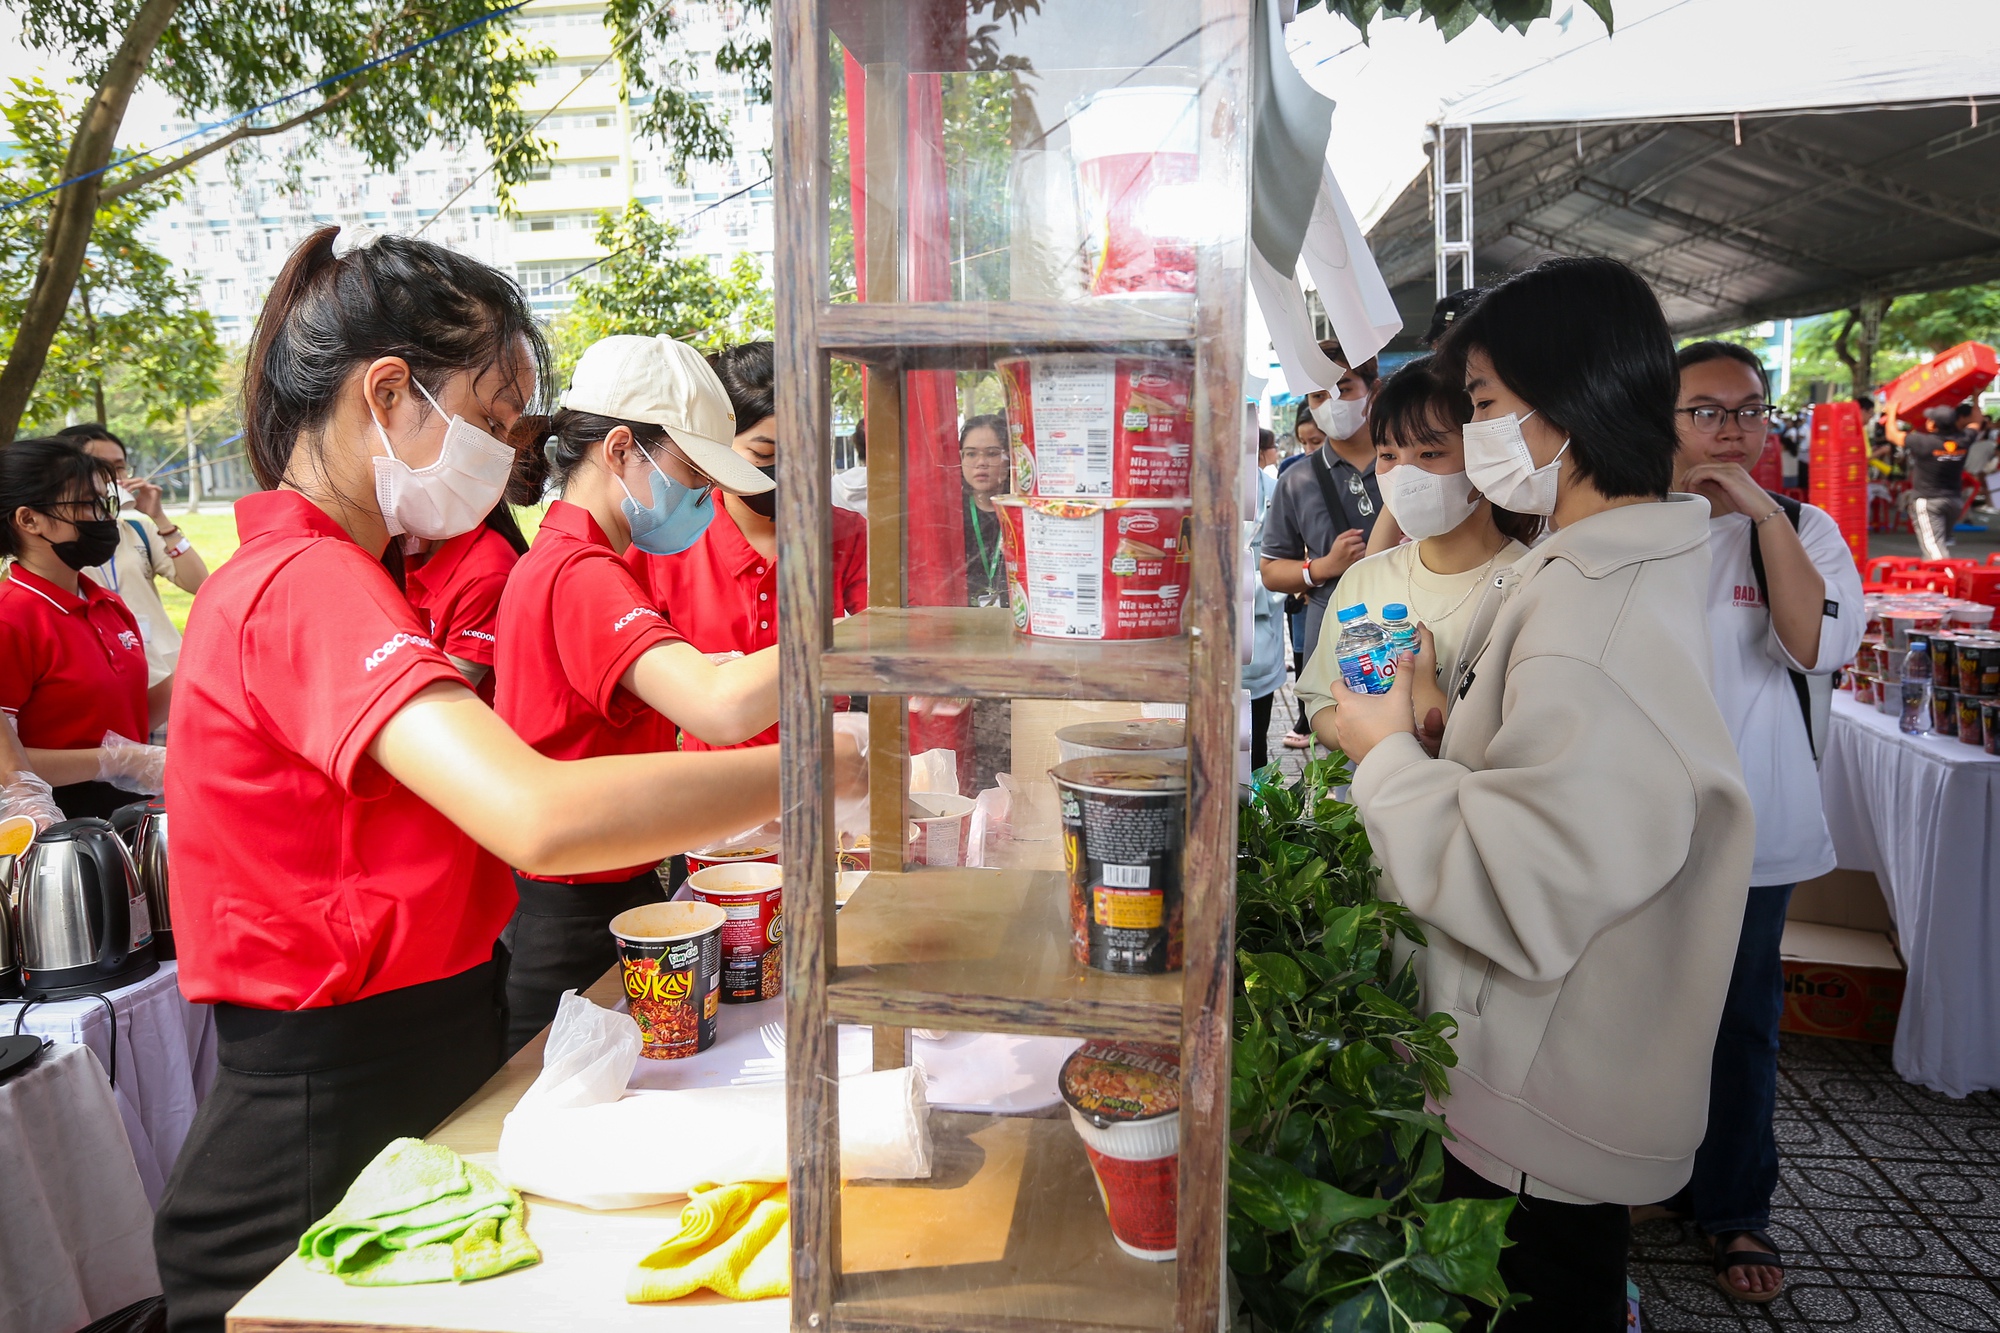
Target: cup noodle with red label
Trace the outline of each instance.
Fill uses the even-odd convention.
[[[1177,1246],[1179,1052],[1176,1047],[1157,1043],[1086,1041],[1063,1063],[1058,1082],[1073,1124],[1084,1143],[1116,1243],[1130,1255],[1155,1262],[1175,1259]]]
[[[1015,494],[1040,498],[1186,499],[1190,493],[1194,389],[1193,358],[1065,354],[1003,359],[997,363],[1006,395]]]
[[[1182,633],[1189,570],[1190,502],[1183,500],[1058,500],[1013,496],[996,497],[1001,519],[1011,605],[1017,630],[1038,637],[1097,640],[1126,640],[1171,637]]]
[[[686,884],[693,900],[715,905],[723,911],[726,919],[721,933],[721,998],[723,1003],[753,1003],[778,997],[782,992],[782,869],[766,861],[713,865],[690,874]]]

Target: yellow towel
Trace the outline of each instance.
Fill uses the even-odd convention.
[[[705,1288],[737,1301],[789,1295],[789,1205],[786,1185],[769,1183],[697,1186],[681,1212],[679,1233],[641,1260],[628,1280],[626,1297],[629,1303],[668,1301]]]

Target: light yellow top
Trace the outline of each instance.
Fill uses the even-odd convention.
[[[1330,611],[1364,603],[1371,618],[1381,621],[1385,604],[1403,603],[1413,622],[1428,626],[1435,639],[1440,682],[1448,677],[1481,599],[1478,588],[1527,552],[1522,543],[1510,541],[1489,563],[1455,575],[1431,572],[1418,557],[1418,542],[1407,542],[1362,560],[1346,571],[1337,584]],[[1338,636],[1331,619],[1299,678],[1298,692],[1308,720],[1332,704],[1331,682],[1339,676],[1335,650]]]

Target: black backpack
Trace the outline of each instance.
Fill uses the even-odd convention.
[[[1833,678],[1831,674],[1811,675],[1788,669],[1805,724],[1810,747],[1817,764],[1822,760],[1826,733],[1829,723]],[[1753,523],[1750,540],[1750,558],[1757,587],[1768,611],[1769,601],[1766,571],[1759,542],[1757,526]],[[1766,491],[1771,499],[1783,509],[1795,532],[1799,530],[1803,507],[1801,503],[1788,497]]]

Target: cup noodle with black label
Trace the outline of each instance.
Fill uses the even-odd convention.
[[[1171,637],[1182,633],[1188,578],[1190,503],[1184,500],[1059,500],[1003,495],[996,500],[1001,519],[1011,606],[1017,630],[1038,637],[1097,640],[1129,640]]]
[[[1068,1056],[1057,1080],[1073,1125],[1083,1142],[1116,1243],[1128,1254],[1155,1262],[1176,1258],[1177,1240],[1179,1052],[1173,1045],[1090,1040]]]
[[[1190,492],[1194,391],[1193,358],[1061,354],[1003,359],[996,364],[1006,393],[1015,494],[1037,498],[1186,499]]]

